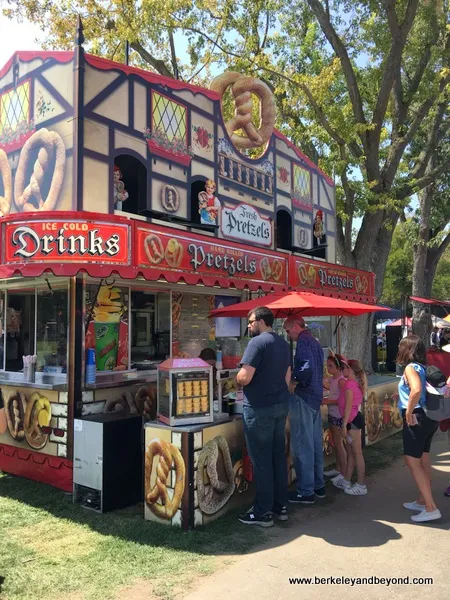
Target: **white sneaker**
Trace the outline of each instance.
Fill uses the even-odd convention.
[[[345,490],[346,488],[351,486],[351,483],[346,480],[340,473],[339,475],[332,479],[331,478],[331,482],[336,488]]]
[[[403,505],[404,508],[408,510],[414,511],[421,512],[425,509],[425,505],[420,504],[416,501],[412,501],[414,502],[405,502]]]
[[[424,510],[418,514],[411,517],[411,520],[415,522],[426,522],[436,520],[442,518],[441,512],[437,509],[431,512],[428,512]]]
[[[368,494],[367,486],[356,483],[352,486],[346,487],[344,488],[344,492],[349,495],[361,496],[366,495]]]
[[[340,475],[340,471],[339,471],[335,469],[329,469],[331,470],[324,471],[324,476],[331,477],[335,477],[339,475]]]

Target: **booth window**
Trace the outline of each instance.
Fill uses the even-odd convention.
[[[186,108],[180,104],[160,94],[153,92],[152,97],[152,132],[153,136],[160,134],[162,137],[166,138],[168,144],[172,145],[179,141],[186,145],[187,141]],[[172,149],[168,146],[167,150]]]
[[[12,290],[8,290],[7,294],[6,315],[5,369],[8,371],[20,371],[23,367],[23,355],[33,355],[35,352],[35,318],[36,298],[35,287],[30,289]]]
[[[199,198],[199,193],[205,190],[205,180],[203,179],[201,180],[193,181],[191,185],[190,192],[190,218],[191,222],[196,223],[200,223]]]
[[[128,154],[120,154],[114,160],[114,165],[120,169],[121,176],[121,180],[128,195],[127,199],[122,204],[122,210],[126,212],[138,215],[147,207],[147,168],[142,162],[133,156]]]
[[[331,317],[305,317],[305,321],[310,331],[315,338],[319,341],[323,349],[333,347],[333,339],[332,322]]]
[[[36,333],[36,353],[38,357],[38,368],[47,372],[65,373],[67,365],[67,335],[68,331],[67,296],[67,291],[59,289],[38,289],[36,299],[37,306]]]
[[[131,368],[143,369],[148,368],[148,361],[161,361],[170,355],[170,339],[171,317],[170,296],[169,292],[141,291],[131,291]]]
[[[68,293],[67,288],[52,289],[50,283],[45,287],[32,287],[1,291],[0,296],[0,312],[2,327],[0,338],[0,368],[14,372],[21,371],[23,367],[23,356],[37,354],[36,369],[40,371],[59,373],[65,373],[67,364],[68,301]]]
[[[285,210],[278,210],[276,218],[276,224],[277,248],[288,250],[292,250],[292,219],[290,214]]]
[[[30,82],[26,81],[15,88],[3,93],[0,97],[0,134],[7,131],[14,132],[20,127],[24,125],[28,125],[30,120]]]

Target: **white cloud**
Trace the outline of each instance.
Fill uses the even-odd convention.
[[[1,41],[0,48],[0,68],[3,67],[16,50],[30,50],[39,49],[40,45],[35,41],[37,37],[42,37],[42,31],[35,25],[26,21],[20,23],[8,19],[0,14],[0,37]]]

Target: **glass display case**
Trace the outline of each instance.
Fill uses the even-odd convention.
[[[166,360],[158,366],[157,392],[158,398],[158,419],[171,426],[213,422],[213,413],[212,394],[213,390],[212,367],[199,358],[182,359],[175,358]]]

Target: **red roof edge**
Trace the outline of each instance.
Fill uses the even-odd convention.
[[[70,62],[74,56],[74,51],[48,51],[35,50],[31,51],[17,51],[13,53],[11,57],[0,70],[0,78],[4,76],[8,72],[16,57],[23,62],[31,62],[32,60],[39,59],[45,60],[51,58],[55,59],[57,62],[66,63]]]
[[[113,69],[122,71],[128,75],[133,74],[137,75],[149,82],[167,86],[173,89],[178,90],[188,89],[195,94],[201,94],[206,96],[212,100],[220,100],[220,95],[216,92],[202,87],[187,83],[165,76],[153,73],[137,67],[130,66],[89,54],[85,54],[85,58],[87,63],[96,68],[103,70]]]

